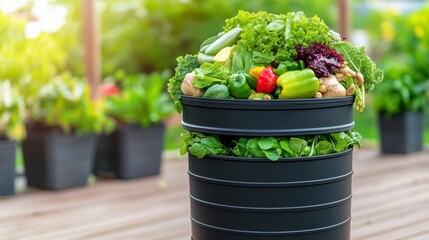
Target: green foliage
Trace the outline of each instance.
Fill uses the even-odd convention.
[[[361,137],[359,133],[351,131],[320,135],[296,137],[258,137],[250,138],[246,137],[238,138],[229,138],[223,139],[219,136],[185,131],[183,134],[183,145],[181,150],[181,154],[185,154],[188,149],[190,153],[200,158],[209,155],[226,155],[242,157],[247,157],[266,158],[275,161],[282,157],[299,157],[321,155],[333,153],[342,152],[354,146],[360,147],[360,141]]]
[[[21,18],[16,17],[12,15],[6,15],[0,11],[0,43],[0,74],[3,79],[10,79],[12,84],[16,86],[23,77],[29,77],[42,83],[46,83],[52,76],[59,73],[64,67],[64,62],[66,57],[66,53],[61,41],[59,41],[52,35],[44,33],[35,38],[30,39],[25,37],[25,29],[27,22]],[[33,95],[38,89],[32,89]],[[27,95],[31,91],[27,89]]]
[[[370,28],[368,29],[372,41],[375,46],[374,50],[382,55],[381,63],[395,61],[403,65],[409,65],[407,74],[411,76],[415,82],[429,81],[429,68],[427,68],[429,51],[429,21],[426,19],[429,14],[429,5],[427,5],[415,12],[401,15],[393,11],[388,11],[374,12],[368,19]]]
[[[377,67],[374,61],[371,60],[366,53],[365,49],[362,47],[358,47],[348,42],[344,41],[342,42],[334,43],[333,46],[338,52],[342,54],[349,67],[354,71],[358,73],[361,73],[364,79],[364,83],[363,86],[355,81],[355,78],[348,78],[345,83],[347,88],[354,83],[356,88],[355,91],[355,105],[357,110],[361,112],[365,107],[365,92],[369,92],[373,90],[376,84],[380,83],[384,77],[384,71]]]
[[[75,131],[79,133],[99,133],[105,131],[109,131],[113,130],[114,126],[113,120],[107,117],[102,100],[91,100],[90,95],[89,87],[87,83],[81,79],[71,77],[67,75],[63,75],[54,78],[48,83],[41,87],[33,102],[29,106],[31,120],[37,123],[41,123],[50,126],[58,126],[66,133],[71,133]]]
[[[11,87],[11,84],[9,80],[0,81],[0,137],[3,135],[10,139],[17,140],[21,140],[25,137],[26,133],[25,128],[25,106],[24,101],[22,97],[18,92],[16,88]]]
[[[380,83],[383,80],[384,74],[383,70],[382,70],[376,66],[375,62],[370,59],[366,53],[364,48],[362,47],[359,48],[348,42],[343,41],[339,43],[334,43],[334,47],[337,51],[343,55],[348,65],[353,71],[361,73],[364,77],[364,89],[366,93],[373,90],[376,84]]]
[[[173,69],[176,64],[175,58],[190,52],[197,52],[202,41],[215,34],[221,29],[225,19],[237,14],[237,10],[258,11],[266,11],[279,14],[291,11],[303,11],[312,16],[316,14],[327,21],[330,26],[334,26],[335,18],[335,0],[308,1],[294,0],[255,0],[251,1],[235,0],[226,1],[222,0],[205,1],[195,0],[182,1],[174,0],[103,0],[98,1],[100,12],[101,42],[103,63],[102,68],[103,76],[109,76],[118,69],[123,69],[130,74],[137,74],[143,72],[151,72],[156,70]],[[83,76],[81,37],[77,37],[81,34],[81,14],[80,1],[72,0],[52,0],[53,3],[65,5],[69,12],[66,23],[62,29],[54,34],[67,50],[66,68],[74,75]]]
[[[227,86],[219,84],[216,84],[207,89],[208,90],[204,93],[203,97],[210,98],[226,99],[230,98],[230,94]]]
[[[374,107],[379,111],[385,112],[389,115],[393,115],[405,111],[421,111],[426,107],[428,98],[425,94],[429,88],[429,82],[416,81],[409,72],[407,64],[399,66],[395,63],[391,61],[391,65],[386,65],[386,80],[376,89],[374,99]]]
[[[219,136],[207,136],[201,133],[193,133],[186,131],[182,134],[183,140],[183,145],[181,150],[181,154],[185,154],[189,150],[190,153],[200,158],[210,154],[215,155],[225,155],[227,150],[225,146],[220,142]]]
[[[385,68],[385,80],[375,92],[374,106],[377,111],[385,112],[389,115],[393,115],[405,111],[422,111],[425,107],[427,103],[429,79],[428,57],[429,53],[429,23],[426,18],[429,14],[429,5],[415,12],[403,15],[390,11],[378,12],[374,13],[370,20],[378,19],[379,23],[377,28],[370,29],[373,38],[383,39],[384,48],[379,51],[383,51],[383,57],[380,61]]]
[[[243,11],[239,11],[237,15],[232,18],[226,20],[226,25],[224,30],[228,31],[237,26],[243,27],[243,31],[237,44],[242,46],[245,50],[265,54],[263,55],[274,56],[274,59],[281,60],[293,60],[296,56],[295,45],[301,45],[307,48],[310,43],[314,42],[331,43],[333,39],[329,33],[330,29],[319,17],[315,16],[311,18],[307,18],[302,12],[290,12],[286,14],[282,14],[278,15],[265,12],[252,13]]]
[[[175,76],[169,79],[168,86],[168,91],[174,101],[175,106],[176,110],[180,113],[181,112],[183,107],[180,98],[181,100],[182,93],[181,89],[181,85],[186,74],[191,72],[195,69],[200,65],[198,61],[197,56],[193,55],[187,55],[183,57],[181,57],[181,56],[177,58],[177,66],[175,69]]]
[[[193,84],[197,88],[201,89],[205,89],[216,84],[220,84],[221,82],[226,80],[231,74],[224,65],[221,64],[217,62],[213,63],[204,62],[199,68],[196,68],[194,72],[195,72],[196,78]]]
[[[116,74],[116,80],[121,90],[119,94],[107,97],[105,101],[108,113],[120,121],[128,123],[137,123],[142,127],[146,127],[150,125],[158,123],[174,111],[174,107],[168,95],[164,90],[165,83],[169,76],[169,72],[162,72],[161,74],[155,73],[148,75],[143,74],[135,75]]]

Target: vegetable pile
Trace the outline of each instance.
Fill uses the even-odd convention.
[[[258,137],[254,138],[218,136],[216,135],[207,135],[200,133],[187,131],[183,133],[183,145],[180,154],[184,154],[188,151],[199,158],[202,158],[207,155],[220,155],[244,157],[266,158],[275,161],[282,157],[299,157],[320,155],[341,152],[356,146],[360,147],[360,141],[361,137],[359,133],[351,131],[320,135],[297,137]]]
[[[201,43],[200,51],[196,54],[179,57],[175,75],[169,80],[168,90],[175,102],[176,108],[180,113],[182,109],[181,95],[197,97],[228,99],[270,100],[275,99],[314,98],[324,98],[354,96],[356,109],[362,111],[365,106],[365,92],[371,91],[377,83],[381,82],[383,78],[383,73],[367,55],[364,49],[342,40],[339,34],[333,31],[317,16],[310,18],[306,17],[302,12],[293,12],[278,15],[265,12],[252,13],[240,10],[236,16],[226,20],[225,30]]]

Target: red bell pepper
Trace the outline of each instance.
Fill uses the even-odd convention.
[[[256,92],[263,93],[270,93],[274,91],[277,87],[277,81],[278,77],[274,72],[274,68],[270,66],[266,67],[260,72],[257,83]]]

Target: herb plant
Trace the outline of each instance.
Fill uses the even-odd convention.
[[[126,75],[122,73],[116,74],[116,80],[119,86],[120,90],[119,94],[108,96],[105,101],[108,113],[120,121],[127,123],[136,123],[143,127],[158,123],[175,110],[168,95],[164,90],[165,83],[168,78],[169,72],[162,72],[161,74],[155,73],[148,75],[143,74],[135,75]]]
[[[386,67],[386,78],[384,82],[382,82],[375,92],[374,101],[374,106],[379,112],[383,112],[389,116],[397,114],[406,111],[423,111],[427,104],[428,97],[429,82],[416,81],[409,73],[410,71],[408,66],[399,66],[393,62]]]
[[[16,89],[11,87],[11,83],[7,80],[5,80],[0,82],[0,136],[4,135],[6,138],[16,140],[21,140],[25,137],[26,133],[25,128],[25,106],[23,98],[21,97]]]
[[[114,121],[105,114],[105,108],[102,100],[91,100],[89,86],[85,80],[66,75],[62,75],[54,78],[48,83],[42,86],[30,107],[30,117],[33,122],[51,126],[59,126],[64,133],[99,133],[105,131],[111,131],[114,127]]]

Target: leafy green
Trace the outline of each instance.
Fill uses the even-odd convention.
[[[283,139],[279,141],[280,146],[283,151],[284,156],[286,157],[290,157],[295,155],[293,150],[290,148],[289,144],[289,140],[287,139]]]
[[[227,148],[220,142],[219,136],[207,136],[203,134],[199,133],[191,132],[184,132],[182,135],[183,141],[183,145],[181,150],[181,154],[185,154],[188,149],[190,153],[200,158],[201,158],[209,154],[216,155],[226,155]]]
[[[170,95],[174,101],[175,107],[178,113],[182,112],[183,107],[180,99],[181,99],[182,95],[181,86],[183,80],[186,74],[191,72],[195,69],[200,66],[198,59],[196,55],[187,55],[183,57],[182,56],[178,57],[177,60],[178,65],[175,69],[175,76],[169,79],[169,83],[167,84]]]
[[[275,161],[282,157],[299,157],[321,155],[344,151],[355,146],[360,147],[360,141],[361,137],[359,133],[351,131],[330,134],[299,137],[258,137],[248,138],[244,137],[238,138],[230,137],[222,139],[218,136],[212,135],[206,135],[201,133],[187,132],[183,133],[184,139],[184,144],[180,154],[185,154],[188,148],[191,154],[201,158],[208,154],[219,155],[225,155],[243,157],[247,157],[266,158],[270,160]],[[203,140],[209,138],[211,140]]]
[[[259,139],[257,138],[252,138],[247,141],[247,145],[246,147],[249,153],[249,157],[250,156],[261,158],[265,157],[265,155],[259,145]]]
[[[294,156],[297,157],[305,156],[310,154],[310,149],[308,146],[308,145],[307,141],[301,138],[291,137],[289,141],[289,145],[291,150],[292,150]]]
[[[371,60],[366,53],[364,47],[358,47],[346,41],[341,41],[343,42],[338,42],[333,44],[333,46],[337,52],[341,53],[348,64],[348,65],[353,71],[361,73],[364,77],[364,89],[366,93],[373,90],[376,84],[380,83],[383,79],[384,75],[384,71],[377,67],[374,61]]]
[[[302,12],[290,12],[285,15],[283,14],[278,15],[265,12],[252,13],[244,11],[239,11],[237,15],[231,18],[226,20],[226,25],[223,31],[227,31],[239,26],[244,29],[238,42],[237,45],[242,47],[248,51],[253,51],[258,54],[260,53],[267,58],[263,59],[253,56],[254,64],[258,63],[266,62],[270,59],[281,60],[293,60],[296,55],[295,46],[299,44],[307,48],[311,42],[332,43],[333,39],[331,35],[328,27],[321,19],[316,16],[308,19]]]
[[[249,154],[248,149],[247,151],[247,146],[248,138],[239,138],[238,141],[234,141],[233,144],[235,144],[235,146],[232,150],[233,154],[237,156],[248,156]]]
[[[236,49],[233,54],[231,65],[231,72],[235,73],[241,71],[245,72],[249,72],[253,65],[252,60],[252,52],[250,51],[246,51],[241,45],[236,48]]]
[[[231,74],[230,73],[225,67],[225,66],[219,63],[213,63],[205,62],[198,68],[194,70],[194,71],[196,78],[193,84],[197,88],[202,89],[206,89],[216,84],[219,84],[226,80]]]
[[[355,87],[355,106],[358,111],[363,111],[365,104],[365,92],[369,92],[373,90],[376,84],[380,83],[383,80],[384,74],[383,70],[382,70],[376,66],[375,62],[370,59],[366,53],[364,47],[358,47],[346,41],[333,43],[333,46],[337,51],[342,54],[348,65],[352,70],[363,75],[364,79],[364,83],[362,85],[355,81],[355,78],[349,78],[343,83],[347,87],[354,83]]]
[[[204,93],[203,97],[212,98],[225,99],[230,98],[228,87],[224,85],[218,84],[216,84],[207,89],[208,90]]]
[[[315,153],[315,155],[319,155],[328,154],[332,152],[334,152],[334,147],[331,142],[325,141],[321,141],[316,144],[315,145],[314,149]]]

